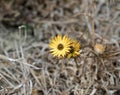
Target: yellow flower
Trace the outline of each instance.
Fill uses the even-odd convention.
[[[63,36],[59,35],[55,37],[51,40],[51,41],[49,45],[50,49],[51,48],[50,52],[54,55],[52,56],[57,56],[58,58],[63,57],[69,52],[70,48],[71,41],[70,40],[67,36]]]
[[[80,54],[79,49],[80,51],[80,43],[79,42],[75,40],[71,40],[71,43],[70,50],[67,56],[69,58],[78,56]]]

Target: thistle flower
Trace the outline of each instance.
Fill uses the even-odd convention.
[[[69,58],[78,56],[80,54],[79,49],[80,51],[80,43],[79,42],[75,40],[71,40],[71,43],[70,50],[67,56]]]
[[[51,40],[51,41],[49,45],[50,49],[51,48],[50,52],[54,55],[52,56],[57,56],[58,58],[63,57],[69,52],[70,48],[71,41],[70,40],[67,36],[63,36],[59,35],[55,37]]]

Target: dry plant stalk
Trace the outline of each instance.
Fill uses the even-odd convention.
[[[113,6],[119,1],[115,0],[79,0],[49,0],[35,1],[31,0],[27,1],[22,0],[20,1],[12,0],[9,6],[7,6],[7,1],[0,1],[1,10],[0,21],[3,26],[8,26],[12,27],[17,26],[28,23],[34,28],[34,32],[32,31],[22,31],[18,30],[14,32],[9,30],[9,32],[5,27],[0,29],[0,95],[62,95],[113,95],[119,92],[120,86],[120,40],[119,29],[120,23],[119,12],[118,6]],[[60,34],[66,35],[80,42],[80,47],[79,56],[72,58],[62,58],[58,59],[50,54],[48,45],[51,38]],[[97,42],[102,45],[95,46]],[[24,25],[19,27],[22,28]],[[22,12],[24,8],[24,13]]]

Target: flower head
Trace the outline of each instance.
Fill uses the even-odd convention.
[[[71,40],[71,43],[70,50],[67,57],[69,58],[78,56],[80,54],[79,49],[80,51],[80,43],[79,42],[75,40]]]
[[[103,54],[105,51],[105,46],[102,44],[100,44],[96,43],[94,47],[95,52],[98,54]]]
[[[69,52],[70,48],[71,41],[70,40],[67,36],[63,36],[59,35],[55,37],[54,37],[51,41],[49,45],[49,47],[52,49],[50,50],[53,55],[53,56],[57,56],[58,58],[63,57]]]

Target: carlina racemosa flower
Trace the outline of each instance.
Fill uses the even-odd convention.
[[[71,43],[70,50],[67,56],[68,58],[72,58],[73,57],[74,58],[78,56],[79,54],[80,56],[80,51],[79,53],[80,47],[80,43],[76,40],[71,39]]]
[[[54,56],[58,57],[59,58],[67,56],[66,55],[70,50],[71,41],[69,37],[60,35],[57,36],[53,38],[52,39],[49,45],[50,49],[51,47],[50,51],[53,55]]]

